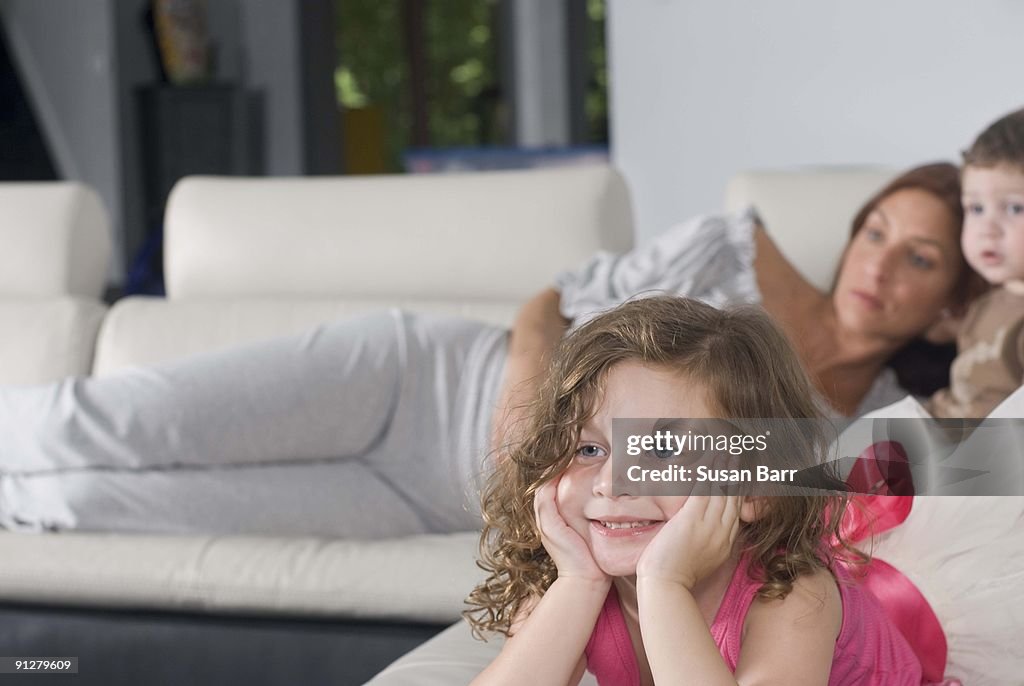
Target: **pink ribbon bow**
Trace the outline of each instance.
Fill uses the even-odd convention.
[[[842,536],[850,543],[857,543],[891,529],[905,521],[913,506],[913,487],[905,451],[899,443],[887,441],[873,444],[860,455],[847,480],[848,485],[855,494],[846,510],[840,528]],[[946,637],[933,610],[919,589],[901,572],[881,559],[873,558],[867,566],[850,570],[864,588],[878,599],[886,614],[908,642],[920,661],[925,682],[956,684],[960,682],[943,680],[947,657]]]

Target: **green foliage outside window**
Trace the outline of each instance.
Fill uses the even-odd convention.
[[[501,89],[498,62],[498,5],[496,0],[424,0],[422,35],[425,51],[427,125],[431,147],[504,145],[510,141],[506,96]],[[335,81],[338,103],[349,109],[375,107],[384,115],[386,156],[390,170],[399,171],[402,151],[411,145],[413,119],[401,0],[335,0],[337,63]],[[604,44],[604,0],[586,0],[590,19],[589,58],[593,69],[584,105],[594,142],[607,140],[606,70]]]
[[[586,90],[584,106],[589,132],[589,142],[598,143],[607,143],[609,139],[608,130],[608,81],[605,33],[605,0],[587,0],[587,12],[589,21],[587,42],[590,67],[590,77]]]

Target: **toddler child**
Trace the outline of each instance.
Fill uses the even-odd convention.
[[[950,370],[950,386],[932,396],[928,408],[934,416],[948,418],[982,418],[1019,387],[1024,379],[1024,108],[1000,118],[980,134],[964,155],[962,191],[965,216],[961,242],[966,261],[994,288],[970,305],[957,337],[958,355]]]

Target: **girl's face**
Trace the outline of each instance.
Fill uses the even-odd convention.
[[[596,562],[603,571],[612,576],[634,576],[640,555],[669,518],[681,508],[687,496],[646,496],[614,495],[611,458],[613,418],[705,418],[717,416],[710,408],[705,389],[673,371],[626,360],[610,368],[601,402],[593,419],[584,427],[575,456],[559,482],[557,498],[560,513],[568,525],[580,535],[588,545]]]
[[[882,199],[849,244],[833,296],[837,316],[844,327],[855,333],[902,341],[908,340],[921,333],[937,320],[942,309],[953,304],[953,291],[961,272],[961,254],[954,217],[938,198],[921,189],[902,189]]]

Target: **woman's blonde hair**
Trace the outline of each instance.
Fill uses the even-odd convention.
[[[812,384],[785,335],[760,308],[752,306],[720,310],[691,299],[661,296],[633,300],[592,320],[565,338],[555,352],[547,379],[530,409],[521,440],[501,452],[482,494],[483,525],[480,567],[490,574],[466,599],[471,608],[464,613],[476,632],[493,631],[508,634],[512,620],[531,597],[540,597],[556,578],[558,571],[542,545],[535,522],[533,501],[536,490],[570,466],[583,427],[594,414],[609,369],[627,359],[675,371],[704,387],[722,418],[773,418],[773,445],[780,419],[822,419]],[[756,521],[741,524],[741,541],[763,583],[758,594],[765,598],[785,598],[796,578],[828,566],[837,549],[823,542],[839,541],[839,521],[846,503],[842,495],[792,495],[762,500]],[[820,464],[827,442],[818,422],[793,422],[781,445],[803,466]],[[838,550],[856,552],[840,544]]]

